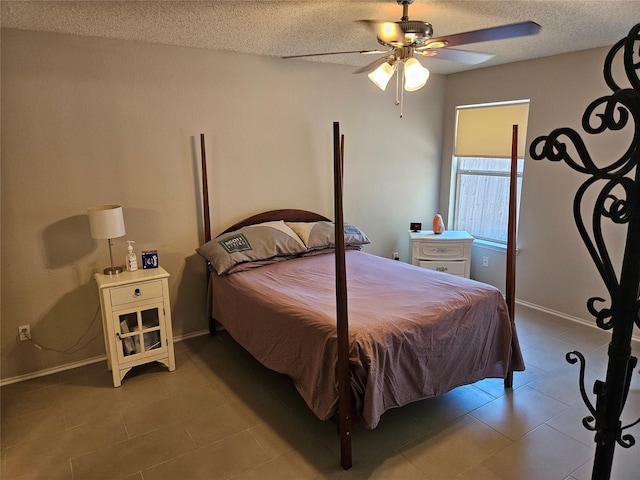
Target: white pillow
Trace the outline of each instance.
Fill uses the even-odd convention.
[[[331,248],[335,247],[335,227],[334,223],[326,221],[320,221],[316,222],[286,222],[289,227],[302,239],[308,250]],[[371,243],[369,239],[359,228],[352,224],[344,223],[345,246],[359,246]]]

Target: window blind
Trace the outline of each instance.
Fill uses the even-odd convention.
[[[457,107],[457,122],[454,155],[458,157],[511,158],[512,128],[514,124],[518,125],[518,157],[524,157],[529,105],[529,101],[495,106],[485,106]]]

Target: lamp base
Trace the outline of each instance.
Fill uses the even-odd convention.
[[[114,267],[109,267],[104,269],[103,272],[106,275],[112,275],[122,273],[124,270],[124,266],[116,266]]]

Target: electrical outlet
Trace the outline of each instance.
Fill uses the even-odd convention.
[[[23,325],[18,327],[19,335],[19,340],[21,341],[25,341],[30,339],[31,337],[30,329],[30,325]]]
[[[486,268],[489,267],[489,257],[487,256],[483,256],[482,262],[482,266]]]

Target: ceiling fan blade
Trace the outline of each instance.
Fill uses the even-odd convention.
[[[301,58],[319,56],[335,55],[346,54],[352,54],[356,53],[363,54],[379,54],[388,53],[390,50],[379,51],[381,50],[355,50],[353,51],[330,52],[322,53],[305,54],[284,56],[280,57],[282,59]]]
[[[386,62],[391,62],[396,59],[394,55],[386,55],[388,56],[381,57],[372,62],[365,66],[353,72],[354,74],[365,73],[369,73],[375,70],[381,65]]]
[[[404,33],[398,24],[393,22],[389,22],[372,20],[358,20],[357,22],[365,24],[370,30],[374,32],[381,41],[386,44],[395,44],[404,45],[405,41],[405,37]]]
[[[440,48],[438,49],[434,49],[416,50],[415,53],[422,56],[436,58],[442,60],[454,61],[460,63],[471,65],[479,64],[488,61],[496,55],[486,53],[463,50],[444,48]]]
[[[537,34],[542,27],[536,23],[531,21],[518,23],[483,29],[434,38],[429,39],[428,43],[443,42],[449,47],[481,42],[505,39]]]

